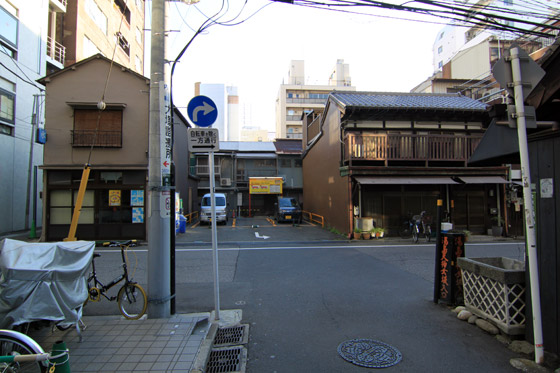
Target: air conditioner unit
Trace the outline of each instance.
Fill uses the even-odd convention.
[[[220,185],[223,186],[231,186],[231,178],[221,178],[220,181]]]

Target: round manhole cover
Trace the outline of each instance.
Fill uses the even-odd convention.
[[[379,341],[368,339],[353,339],[341,343],[338,347],[338,352],[343,359],[359,366],[373,368],[384,368],[392,366],[400,362],[402,358],[401,353],[395,348],[385,343]]]

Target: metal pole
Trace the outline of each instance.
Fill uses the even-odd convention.
[[[436,233],[436,248],[435,259],[434,282],[434,290],[433,301],[437,304],[439,299],[441,282],[441,258],[442,254],[441,233],[441,212],[443,204],[443,200],[438,198],[437,202]]]
[[[165,125],[163,118],[164,104],[160,98],[165,82],[165,47],[166,5],[164,0],[152,0],[151,52],[150,97],[149,132],[148,187],[147,185],[148,205],[148,293],[149,298],[148,313],[149,318],[170,318],[170,231],[168,214],[171,210],[171,206],[165,207],[166,195],[170,192],[163,187],[161,147],[161,126]]]
[[[527,236],[527,253],[529,268],[532,308],[534,337],[535,361],[538,365],[544,363],[544,354],[542,328],[538,267],[537,258],[536,235],[535,231],[533,202],[531,190],[531,184],[526,127],[526,121],[524,111],[524,101],[521,71],[521,67],[519,55],[519,49],[516,47],[510,50],[511,58],[512,75],[514,86],[514,92],[517,117],[517,128],[518,134],[524,199],[526,232]]]
[[[217,241],[216,213],[215,208],[216,203],[215,198],[215,185],[214,156],[214,152],[210,151],[208,155],[208,161],[210,169],[210,182],[211,204],[211,219],[212,241],[213,263],[214,285],[215,311],[215,320],[219,320],[220,318],[219,312],[220,308],[219,289],[219,281]]]

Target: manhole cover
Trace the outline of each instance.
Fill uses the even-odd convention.
[[[343,342],[338,347],[338,352],[343,359],[359,366],[373,368],[384,368],[392,366],[400,362],[402,358],[401,353],[395,348],[385,343],[379,341],[368,339],[355,339]]]

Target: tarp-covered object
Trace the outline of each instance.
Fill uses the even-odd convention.
[[[88,295],[86,276],[93,256],[95,242],[83,241],[44,243],[30,243],[9,239],[5,239],[0,242],[0,328],[11,328],[12,326],[39,320],[59,321],[70,324],[77,323],[81,317],[81,308]]]

